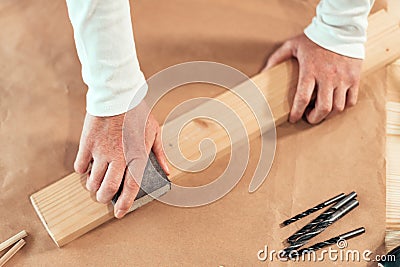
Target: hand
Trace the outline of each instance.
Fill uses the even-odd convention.
[[[287,41],[276,51],[271,55],[265,68],[268,69],[292,57],[297,58],[299,65],[299,79],[290,114],[290,122],[295,123],[302,117],[311,100],[314,90],[316,90],[316,97],[315,106],[310,112],[306,112],[306,116],[309,123],[314,124],[320,123],[323,119],[336,114],[344,110],[346,106],[354,106],[357,101],[362,62],[362,60],[343,56],[322,48],[310,40],[303,34],[302,34]]]
[[[132,205],[140,187],[136,181],[141,181],[142,175],[147,162],[149,151],[152,149],[158,161],[165,172],[169,174],[168,167],[161,143],[160,128],[156,120],[151,114],[147,120],[148,109],[143,100],[138,106],[126,113],[120,115],[109,117],[96,117],[86,113],[86,115],[81,137],[78,153],[74,165],[75,171],[81,174],[86,172],[92,161],[92,166],[91,170],[88,174],[86,186],[88,190],[96,194],[97,201],[104,203],[109,203],[119,188],[123,177],[125,178],[122,192],[114,208],[114,216],[121,219],[127,212]],[[130,146],[124,146],[124,141],[129,142]]]

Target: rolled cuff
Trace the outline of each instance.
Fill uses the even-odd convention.
[[[313,22],[304,30],[304,34],[312,41],[318,45],[328,50],[341,55],[353,58],[364,59],[365,57],[365,50],[364,43],[355,42],[353,43],[345,42],[336,38],[327,32],[319,29]]]
[[[99,117],[105,117],[119,115],[125,113],[130,110],[137,106],[144,98],[147,94],[148,86],[145,79],[142,74],[140,79],[135,87],[129,90],[124,90],[119,92],[115,95],[115,90],[111,90],[108,88],[89,88],[86,98],[87,102],[86,111],[91,115]],[[109,96],[106,94],[99,94],[99,92],[107,92],[113,96]],[[103,96],[100,98],[97,96]]]

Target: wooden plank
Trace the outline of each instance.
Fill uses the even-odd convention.
[[[96,202],[84,188],[85,175],[72,174],[30,196],[32,203],[50,235],[58,246],[62,246],[107,221],[113,218],[112,204],[105,205]],[[370,16],[369,39],[366,45],[367,57],[363,66],[363,76],[384,66],[400,56],[400,30],[397,24],[392,22],[386,13],[382,11]],[[294,60],[289,60],[267,71],[254,76],[252,80],[260,89],[269,103],[276,125],[286,121],[290,108],[288,97],[289,89],[295,88],[298,78],[298,66]],[[218,155],[228,153],[231,145],[223,129],[205,119],[196,119],[186,125],[181,134],[186,138],[179,139],[180,148],[188,159],[198,158],[199,153],[197,146],[202,139],[211,138],[217,145]],[[250,138],[257,136],[261,133],[258,124],[248,106],[241,99],[231,92],[227,91],[216,98],[228,106],[239,115],[243,122]],[[180,125],[182,120],[191,114],[185,114],[163,126],[164,144],[171,142],[177,137],[173,134],[176,125]],[[175,181],[186,173],[176,169],[172,169],[170,179]],[[210,147],[202,151],[205,159],[214,155],[214,149]],[[264,131],[271,127],[271,121],[264,120],[261,127]],[[242,84],[233,89],[239,92],[246,93],[246,85]],[[165,146],[167,154],[179,151],[176,147]],[[206,103],[197,108],[206,110],[209,104]],[[255,110],[264,110],[266,106],[256,106]]]

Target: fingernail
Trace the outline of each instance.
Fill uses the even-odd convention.
[[[119,219],[123,217],[125,214],[122,210],[117,210],[115,214],[115,217]]]
[[[106,204],[108,201],[104,199],[104,197],[98,192],[100,191],[97,191],[96,196],[96,198],[97,202],[101,203]]]
[[[91,187],[89,181],[90,180],[87,180],[86,185],[86,189],[91,192],[92,192]]]

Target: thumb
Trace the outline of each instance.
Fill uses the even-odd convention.
[[[289,59],[293,56],[293,42],[289,41],[286,41],[283,45],[276,50],[269,58],[266,65],[263,70],[264,71],[269,69]]]
[[[167,161],[166,156],[164,152],[162,144],[161,135],[160,131],[158,131],[156,135],[155,141],[152,149],[157,159],[157,160],[160,164],[160,165],[166,174],[169,175],[170,173],[170,172]]]

